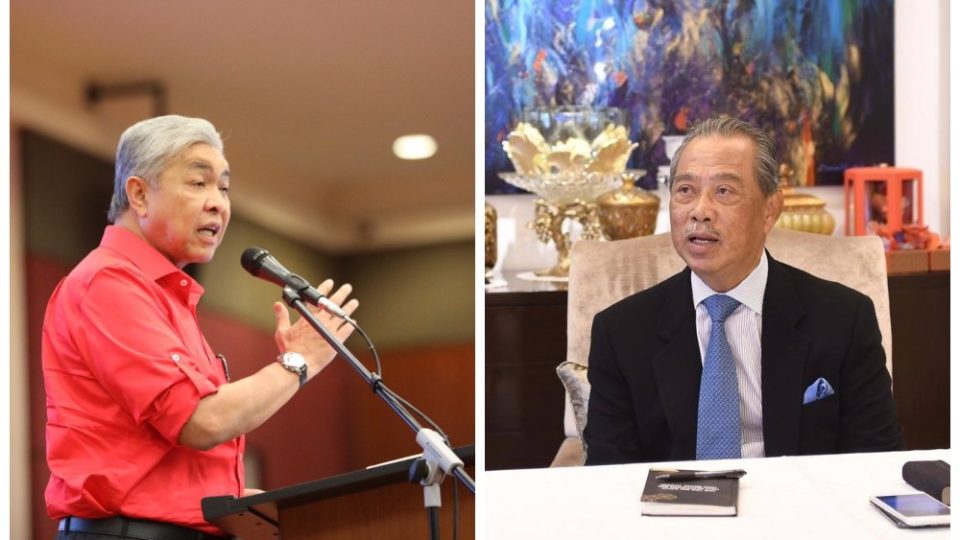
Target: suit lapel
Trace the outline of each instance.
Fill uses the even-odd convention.
[[[700,381],[702,366],[696,332],[696,327],[689,268],[669,279],[664,296],[666,300],[657,327],[657,334],[663,345],[653,358],[653,367],[662,405],[675,444],[672,450],[674,459],[694,459],[696,454],[696,431]]]
[[[797,325],[804,315],[801,299],[794,288],[784,265],[774,260],[768,253],[769,272],[763,304],[761,347],[761,380],[764,444],[766,456],[793,455],[799,452],[800,421],[802,402],[802,380],[810,339],[797,329]]]

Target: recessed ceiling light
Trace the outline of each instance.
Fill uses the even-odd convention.
[[[414,134],[398,137],[393,144],[393,151],[396,156],[402,159],[411,160],[416,160],[429,158],[435,154],[437,149],[437,144],[434,138],[428,135],[422,134]]]

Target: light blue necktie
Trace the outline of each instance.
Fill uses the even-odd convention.
[[[741,433],[739,389],[735,362],[724,330],[724,321],[741,303],[726,295],[717,294],[704,299],[703,303],[711,317],[712,325],[701,378],[698,415],[696,459],[720,459],[741,457]]]

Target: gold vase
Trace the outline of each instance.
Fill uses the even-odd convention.
[[[605,236],[611,240],[617,240],[650,235],[654,232],[660,204],[660,198],[635,186],[635,175],[631,173],[624,173],[621,178],[622,186],[600,196],[597,201],[599,216]]]
[[[835,222],[833,216],[825,210],[826,202],[811,195],[796,192],[791,188],[785,188],[783,210],[775,226],[781,228],[826,235],[830,235],[834,232]]]
[[[485,268],[488,271],[494,267],[497,261],[497,229],[496,225],[497,219],[497,214],[495,208],[490,204],[485,202],[485,225],[484,230],[485,248],[484,252]]]

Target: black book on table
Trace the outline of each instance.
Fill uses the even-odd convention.
[[[703,479],[676,481],[658,479],[657,476],[669,473],[684,472],[671,469],[650,469],[641,498],[641,515],[678,516],[737,516],[739,479],[735,478]]]

